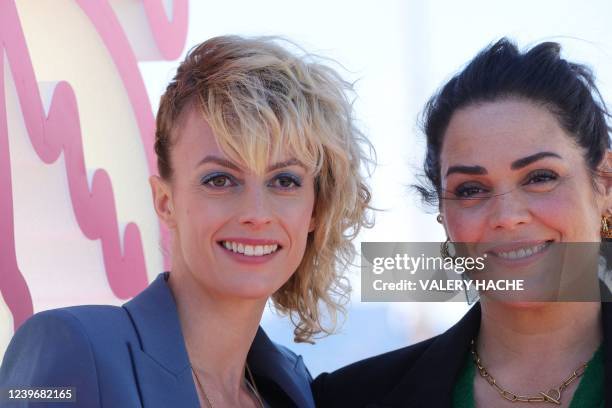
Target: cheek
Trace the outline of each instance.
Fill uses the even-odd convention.
[[[284,202],[278,208],[279,219],[282,224],[289,235],[291,240],[294,245],[305,243],[310,225],[312,216],[314,201],[314,197],[307,197],[309,196],[298,199]]]
[[[447,234],[449,239],[454,242],[479,242],[485,232],[486,224],[486,217],[483,211],[476,209],[467,209],[447,208],[444,213],[445,215]]]
[[[568,183],[533,203],[533,211],[539,221],[560,232],[562,241],[587,242],[599,241],[599,211],[596,196],[590,185],[586,179],[580,183]]]
[[[545,232],[552,232],[555,237],[564,241],[585,242],[599,241],[599,219],[593,195],[588,191],[579,192],[574,189],[569,195],[565,188],[544,194],[530,193],[523,196],[524,207],[516,210],[521,211],[527,211],[529,215],[529,223],[523,226],[530,228],[530,232],[536,233]],[[455,242],[482,242],[492,239],[493,227],[489,222],[494,203],[488,202],[482,206],[470,208],[455,208],[449,205],[444,211],[449,238]]]
[[[205,246],[206,242],[210,241],[210,236],[222,227],[231,215],[231,205],[220,200],[201,200],[193,199],[182,203],[184,210],[181,214],[179,228],[181,238],[183,241],[183,247],[187,246],[200,252]]]

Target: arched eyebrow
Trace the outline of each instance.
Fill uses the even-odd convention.
[[[207,163],[214,163],[231,169],[236,171],[240,171],[240,170],[239,166],[238,166],[231,161],[221,157],[210,155],[208,155],[205,157],[197,163],[196,167],[199,167]]]
[[[236,171],[241,171],[240,167],[231,161],[221,157],[210,155],[208,155],[199,162],[196,167],[200,166],[207,163],[215,163],[222,166],[229,168]],[[306,166],[296,158],[291,158],[291,159],[281,162],[276,163],[268,167],[267,170],[269,172],[278,169],[295,165],[302,167],[306,170]]]
[[[524,167],[532,163],[544,158],[548,157],[552,157],[562,159],[560,155],[553,152],[548,152],[544,151],[546,152],[541,152],[519,159],[515,161],[511,164],[511,169],[516,170]]]
[[[472,166],[460,165],[450,166],[447,171],[446,176],[447,178],[451,174],[455,173],[459,173],[473,175],[484,175],[488,173],[484,167],[476,165]]]
[[[562,158],[559,154],[552,152],[546,152],[541,152],[513,161],[510,167],[513,170],[518,170],[544,158],[551,157],[562,159]],[[489,173],[484,167],[476,165],[472,166],[462,165],[458,165],[454,166],[450,166],[447,171],[446,176],[447,178],[450,174],[457,173],[472,175],[485,175]]]
[[[276,170],[281,168],[288,167],[294,165],[300,166],[306,170],[307,169],[305,165],[297,159],[295,158],[291,158],[291,159],[281,162],[276,163],[268,167],[267,170],[268,172]]]

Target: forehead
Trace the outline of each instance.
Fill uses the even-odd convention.
[[[275,152],[264,153],[265,147],[266,142],[259,139],[259,147],[247,142],[233,150],[224,149],[222,141],[215,133],[202,112],[197,107],[193,106],[188,108],[181,114],[173,133],[173,143],[171,152],[173,167],[195,168],[205,156],[214,156],[228,160],[243,169],[255,172],[258,168],[263,169],[269,165],[285,161],[292,157],[300,157],[291,152],[289,148],[283,146]],[[258,138],[245,138],[252,142]]]
[[[224,155],[214,135],[213,131],[204,117],[194,105],[186,107],[180,115],[176,125],[173,131],[173,146],[172,150],[175,156],[182,162],[190,162],[194,160],[198,161],[206,154]]]
[[[443,146],[440,159],[442,175],[450,165],[478,165],[489,167],[506,164],[541,151],[551,151],[569,159],[580,158],[580,150],[571,138],[560,125],[556,117],[545,107],[529,101],[516,99],[510,99],[468,106],[455,112],[452,116],[444,136]]]

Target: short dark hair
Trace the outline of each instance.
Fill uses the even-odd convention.
[[[509,98],[522,98],[543,105],[556,116],[561,127],[572,136],[577,144],[585,149],[585,160],[591,171],[596,171],[610,145],[607,108],[594,82],[594,75],[587,66],[570,62],[560,57],[561,45],[554,42],[543,42],[521,54],[515,44],[506,38],[500,40],[482,50],[467,66],[444,85],[426,104],[422,117],[422,127],[427,139],[426,154],[423,167],[425,177],[421,177],[421,183],[415,186],[426,203],[438,206],[441,191],[440,158],[444,135],[453,114],[459,109],[475,104]]]

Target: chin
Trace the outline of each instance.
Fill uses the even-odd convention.
[[[251,300],[266,299],[273,295],[277,291],[280,286],[275,282],[271,282],[267,280],[249,279],[242,282],[227,286],[223,292],[232,297],[247,300]]]
[[[549,307],[558,302],[552,301],[535,301],[526,299],[522,299],[510,300],[509,295],[502,295],[498,294],[492,295],[485,295],[481,294],[481,300],[485,300],[485,302],[497,304],[509,309],[518,310],[526,310],[524,311],[533,310],[540,310]]]

